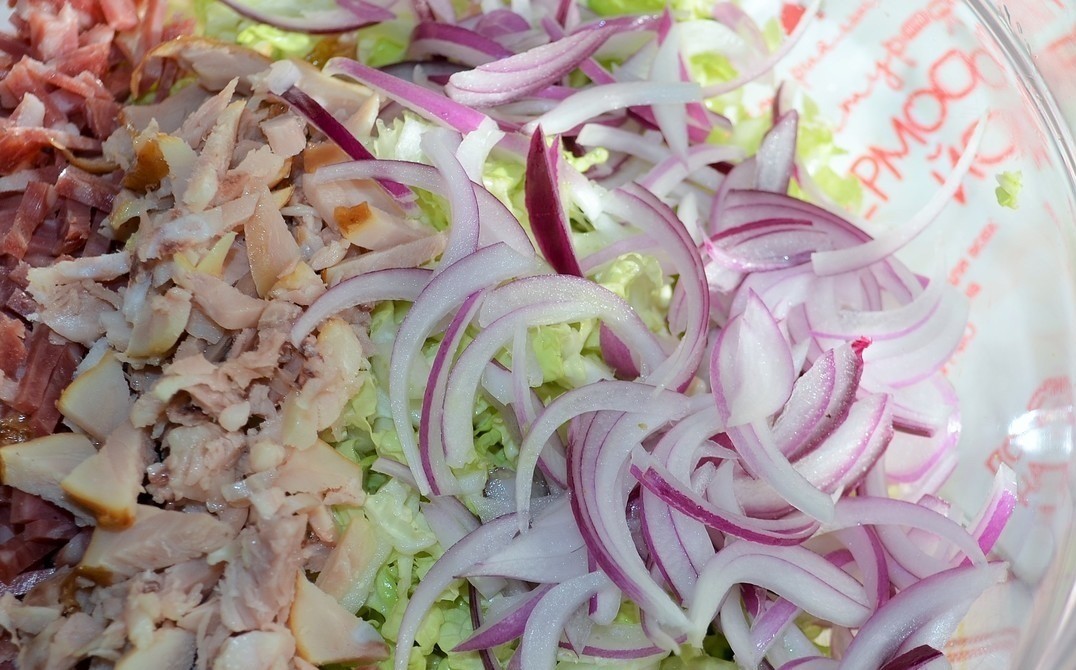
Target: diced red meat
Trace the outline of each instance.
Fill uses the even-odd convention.
[[[0,242],[0,252],[21,259],[24,255],[34,232],[43,221],[50,208],[50,200],[52,200],[52,186],[39,182],[32,182],[24,194],[15,218],[13,225]]]
[[[11,405],[15,410],[26,415],[32,414],[44,401],[49,382],[63,346],[50,342],[51,329],[41,324],[36,324],[31,333],[28,345],[28,354],[24,374],[20,380],[18,392]]]
[[[64,389],[69,385],[84,351],[79,345],[71,344],[61,345],[57,360],[45,389],[41,404],[30,414],[29,425],[34,434],[40,436],[52,433],[58,424],[61,414],[57,406],[57,402]]]
[[[103,178],[89,173],[74,166],[69,165],[61,172],[56,184],[57,193],[61,196],[100,210],[110,211],[113,199],[120,189],[117,185]]]
[[[10,378],[14,378],[26,355],[25,338],[25,326],[20,320],[12,318],[0,312],[0,372]]]

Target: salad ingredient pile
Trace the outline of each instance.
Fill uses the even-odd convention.
[[[543,2],[371,4],[352,0],[297,16],[282,7],[197,3],[197,25],[161,3],[72,5],[18,0],[14,35],[0,39],[11,142],[0,183],[15,224],[4,234],[3,395],[7,436],[0,451],[10,545],[37,551],[5,567],[0,616],[10,660],[19,668],[106,667],[286,668],[347,667],[533,669],[616,663],[617,667],[924,668],[946,663],[943,646],[977,596],[1008,577],[1006,565],[987,558],[1014,508],[1015,477],[1004,465],[978,516],[967,519],[936,495],[955,464],[960,405],[942,370],[964,333],[967,305],[943,279],[915,274],[894,255],[929,225],[961,185],[986,126],[981,121],[950,176],[916,216],[873,239],[853,222],[857,187],[828,165],[836,149],[817,109],[774,81],[773,67],[810,25],[817,3],[792,22],[760,24],[737,5]],[[75,42],[109,54],[99,69],[64,75]],[[44,39],[63,25],[72,36],[63,47]],[[40,93],[14,94],[26,71]]]

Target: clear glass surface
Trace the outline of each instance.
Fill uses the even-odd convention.
[[[921,274],[943,277],[966,294],[972,307],[965,337],[947,371],[961,398],[962,426],[958,464],[942,490],[964,517],[972,516],[987,496],[995,469],[1004,462],[1016,471],[1020,484],[1018,509],[999,543],[999,554],[1012,564],[1013,579],[978,600],[946,650],[955,668],[1042,670],[1076,669],[1074,488],[1073,447],[1073,382],[1076,369],[1076,176],[1071,129],[1076,121],[1076,5],[1069,0],[1013,0],[996,4],[982,0],[825,0],[820,16],[782,66],[782,74],[813,99],[838,129],[837,140],[848,152],[840,162],[865,185],[864,225],[875,232],[903,223],[925,203],[950,171],[980,120],[988,124],[979,152],[962,189],[925,236],[901,254]],[[1017,172],[1023,177],[1017,210],[1001,207],[995,195],[998,175]]]

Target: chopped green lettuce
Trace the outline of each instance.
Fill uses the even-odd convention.
[[[1022,172],[1018,170],[1016,171],[1008,171],[998,174],[996,178],[998,185],[995,191],[996,197],[999,205],[1012,209],[1017,209],[1019,205],[1019,194],[1023,187],[1022,180]]]
[[[319,38],[309,34],[285,31],[244,18],[223,4],[214,0],[194,0],[192,4],[193,13],[200,29],[201,34],[221,40],[244,45],[274,59],[291,58],[301,58],[310,52]],[[260,10],[285,15],[294,14],[294,3],[289,0],[245,0],[248,5]],[[305,11],[333,8],[336,4],[330,0],[315,0],[303,6]]]

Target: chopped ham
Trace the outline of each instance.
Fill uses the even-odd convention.
[[[182,629],[168,626],[154,630],[151,639],[144,645],[130,650],[117,660],[114,670],[188,670],[193,664],[196,652],[196,642],[195,635]]]

